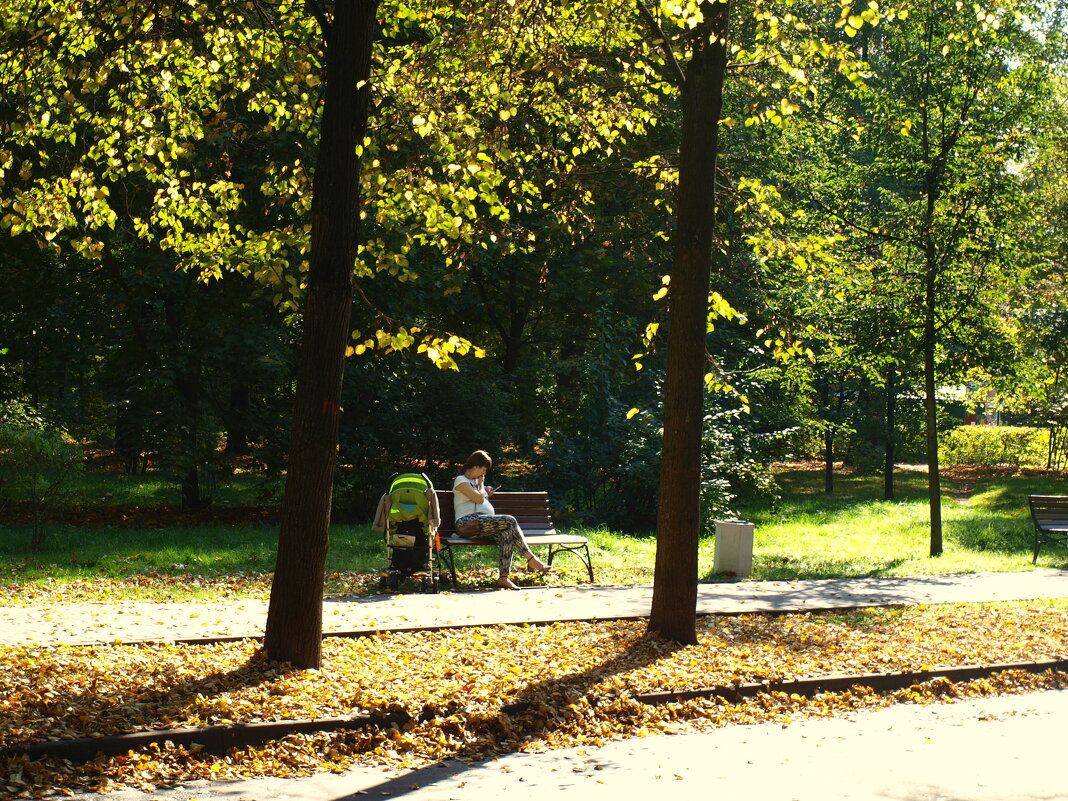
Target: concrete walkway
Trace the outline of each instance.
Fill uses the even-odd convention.
[[[563,620],[638,618],[648,616],[652,594],[652,586],[592,586],[535,588],[516,591],[493,590],[451,593],[328,598],[324,603],[324,632],[358,632],[391,629],[417,629],[505,623],[539,623]],[[1040,569],[1024,572],[772,582],[747,581],[699,585],[698,610],[700,614],[801,611],[895,605],[997,601],[1068,597],[1068,570]],[[204,603],[138,602],[36,605],[21,607],[0,607],[0,644],[106,643],[115,641],[168,640],[226,637],[260,637],[265,629],[267,601],[241,600]]]
[[[633,738],[597,747],[568,748],[537,754],[517,753],[475,764],[450,761],[407,772],[358,767],[341,774],[322,773],[301,779],[262,778],[224,782],[195,781],[185,786],[148,792],[122,790],[107,794],[108,801],[356,801],[360,799],[404,798],[413,801],[499,801],[503,799],[677,799],[737,798],[752,801],[1044,801],[1068,798],[1063,762],[1064,721],[1068,716],[1068,691],[1061,690],[922,706],[906,704],[827,719],[731,726],[707,732]],[[100,799],[97,794],[78,794],[77,801]]]

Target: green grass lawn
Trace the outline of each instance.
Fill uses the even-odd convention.
[[[156,472],[129,475],[113,471],[89,471],[76,475],[64,489],[69,502],[77,505],[120,506],[178,506],[181,502],[181,492],[177,482]],[[220,476],[215,487],[205,493],[222,505],[256,505],[264,502],[268,497],[280,495],[281,479],[257,474],[243,473],[231,476]]]
[[[833,495],[823,493],[822,476],[813,471],[795,470],[779,473],[778,480],[784,490],[782,502],[773,508],[748,510],[756,528],[754,548],[755,577],[769,579],[883,575],[925,575],[934,573],[1025,570],[1031,568],[1033,533],[1027,508],[1027,494],[1068,494],[1068,477],[993,477],[964,481],[942,479],[942,510],[944,549],[942,556],[931,559],[926,474],[915,472],[898,473],[894,501],[882,501],[882,476],[836,475]],[[1038,559],[1038,566],[1068,567],[1068,552],[1046,547]]]
[[[974,479],[967,488],[948,478],[943,484],[944,554],[930,558],[925,474],[901,471],[895,502],[882,501],[881,478],[837,474],[834,495],[825,495],[820,472],[798,469],[779,473],[783,499],[775,506],[742,510],[756,525],[753,578],[782,579],[1030,570],[1032,533],[1025,498],[1030,493],[1068,494],[1068,477],[994,477]],[[169,598],[224,594],[264,594],[274,563],[277,527],[270,524],[175,523],[163,510],[177,505],[177,488],[155,476],[87,475],[70,502],[94,520],[93,525],[53,524],[46,553],[28,553],[29,525],[0,525],[0,601],[62,594],[64,585],[89,585],[74,598],[120,595],[132,597]],[[365,525],[334,525],[327,562],[328,592],[367,592],[375,587],[374,575],[385,567],[389,557],[379,535]],[[598,583],[625,584],[651,582],[655,551],[653,535],[622,534],[602,529],[580,530],[590,538]],[[461,549],[457,561],[465,586],[488,586],[496,575],[493,549]],[[219,488],[216,510],[256,505],[264,484],[251,477],[240,477]],[[586,578],[578,561],[564,554],[556,561],[561,573],[544,580],[557,584],[575,584]],[[710,537],[701,542],[699,572],[702,582],[722,579],[712,573],[714,542]],[[1068,568],[1068,550],[1048,548],[1039,556],[1039,566]],[[121,516],[136,507],[138,516],[133,526]]]

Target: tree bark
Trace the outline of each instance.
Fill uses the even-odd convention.
[[[289,662],[299,668],[319,668],[321,661],[323,583],[328,540],[345,352],[349,337],[357,240],[360,162],[355,150],[366,133],[374,19],[379,0],[339,0],[326,39],[326,84],[319,151],[313,182],[310,261],[285,490],[282,503],[278,553],[273,581],[264,644],[269,659]]]
[[[696,643],[697,556],[700,526],[700,474],[708,302],[715,219],[715,179],[720,115],[726,64],[729,2],[703,2],[701,8],[705,18],[696,31],[682,89],[682,131],[680,151],[678,208],[669,307],[667,357],[664,398],[664,436],[660,479],[654,587],[649,632],[679,643]]]
[[[937,285],[939,276],[938,249],[934,240],[937,204],[941,191],[941,176],[948,151],[944,137],[937,156],[933,149],[931,140],[933,124],[929,116],[930,111],[926,98],[922,105],[921,138],[922,162],[925,166],[923,184],[925,207],[922,217],[921,237],[920,242],[924,260],[923,354],[925,397],[924,402],[927,456],[930,529],[930,556],[939,556],[943,551],[940,480],[938,455],[937,402],[936,396],[937,382],[935,358],[938,332],[936,319]],[[925,98],[931,87],[931,75],[924,74],[923,94]],[[927,46],[932,44],[933,29],[928,27]]]
[[[832,412],[830,386],[829,378],[824,377],[821,381],[821,398],[826,417],[823,435],[824,441],[824,494],[833,494],[834,486],[834,475],[833,452],[834,432],[832,418]]]
[[[31,503],[33,515],[33,522],[30,546],[30,550],[35,553],[42,553],[46,550],[47,522],[45,518],[45,502],[34,489],[31,493]]]
[[[891,363],[887,366],[886,387],[886,401],[885,424],[886,428],[885,441],[884,482],[884,500],[894,500],[894,469],[896,461],[896,423],[897,377],[895,366]]]
[[[824,432],[824,492],[829,495],[834,493],[834,434],[832,426],[828,426]]]
[[[928,261],[926,288],[923,352],[925,395],[924,403],[928,468],[928,482],[930,525],[930,556],[940,556],[943,551],[940,480],[938,449],[935,351],[936,341],[935,298],[935,270]]]
[[[224,452],[226,456],[232,457],[249,455],[250,451],[249,415],[251,406],[251,391],[247,383],[242,380],[237,380],[230,388],[227,416],[226,442]]]
[[[199,449],[199,420],[200,366],[196,358],[191,358],[189,363],[185,364],[175,381],[182,409],[178,448],[179,452],[180,466],[181,507],[183,511],[199,511],[207,504],[201,494],[198,469]]]

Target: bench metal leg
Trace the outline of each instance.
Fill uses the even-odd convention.
[[[569,546],[567,545],[549,546],[549,550],[547,562],[551,567],[555,554],[562,552],[568,552],[574,554],[583,564],[587,569],[590,583],[594,583],[594,572],[592,566],[592,559],[589,552],[588,543],[584,543],[580,545]]]
[[[1036,564],[1041,547],[1045,545],[1058,546],[1068,546],[1068,533],[1059,531],[1047,531],[1036,527],[1035,536],[1035,540],[1032,563]]]
[[[437,558],[447,566],[451,579],[453,589],[459,589],[459,585],[454,562],[454,558],[451,546],[445,544],[441,550],[437,552]]]

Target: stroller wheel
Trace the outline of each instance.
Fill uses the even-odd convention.
[[[399,585],[401,578],[398,574],[394,573],[381,576],[379,583],[379,589],[382,591],[395,591]]]

